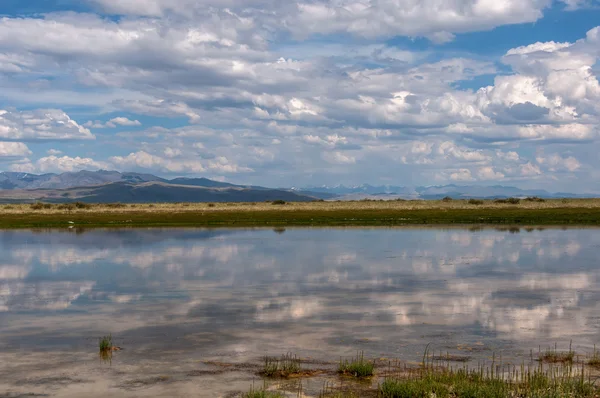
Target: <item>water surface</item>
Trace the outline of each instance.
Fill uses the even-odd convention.
[[[247,389],[256,378],[250,365],[259,363],[262,356],[291,352],[316,361],[335,361],[361,350],[369,357],[418,361],[429,342],[435,350],[468,357],[473,364],[491,357],[493,353],[516,363],[529,359],[532,351],[558,344],[566,349],[572,339],[575,350],[588,353],[600,339],[600,295],[599,270],[600,229],[442,229],[438,228],[374,229],[352,228],[344,229],[265,229],[243,230],[158,229],[39,231],[0,231],[0,395],[33,393],[61,396],[226,396]],[[110,333],[125,350],[115,355],[111,365],[100,362],[97,355],[97,337]],[[208,361],[244,364],[235,372],[213,374]]]

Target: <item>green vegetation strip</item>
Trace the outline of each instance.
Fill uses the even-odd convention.
[[[294,226],[388,226],[411,225],[489,224],[502,225],[600,225],[600,208],[552,208],[532,209],[510,208],[446,209],[418,209],[414,210],[398,209],[321,209],[282,211],[277,209],[256,211],[249,210],[211,211],[160,212],[133,210],[121,212],[105,212],[97,211],[37,213],[35,211],[19,213],[0,213],[0,228],[61,228],[73,226],[82,227],[156,226],[173,227],[195,226],[200,227],[237,227]]]

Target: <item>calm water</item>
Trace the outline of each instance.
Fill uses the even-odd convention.
[[[34,393],[61,396],[165,396],[221,396],[247,388],[255,377],[250,370],[211,376],[206,360],[245,364],[260,362],[261,356],[289,352],[327,362],[364,351],[366,356],[418,361],[429,342],[437,350],[470,357],[474,363],[495,354],[520,363],[539,349],[555,345],[567,349],[571,339],[575,350],[588,353],[600,339],[600,229],[494,230],[409,228],[405,229],[350,229],[226,230],[164,229],[68,231],[0,231],[0,394]],[[116,354],[111,365],[101,363],[97,356],[97,337],[110,333],[125,350]]]

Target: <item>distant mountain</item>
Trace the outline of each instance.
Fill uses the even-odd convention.
[[[93,202],[151,203],[160,202],[244,202],[270,201],[279,199],[288,201],[337,200],[353,200],[372,199],[376,200],[413,199],[440,199],[448,196],[456,199],[473,198],[484,199],[537,196],[544,198],[556,198],[599,197],[593,194],[581,195],[566,193],[551,193],[545,190],[527,189],[499,185],[491,186],[467,186],[453,185],[411,187],[388,185],[375,186],[367,184],[349,187],[343,185],[284,189],[275,189],[258,186],[246,186],[211,180],[206,178],[177,178],[169,180],[149,174],[100,170],[37,175],[26,173],[4,172],[0,173],[0,202],[29,202],[33,201],[70,202],[74,201]]]
[[[190,202],[254,202],[280,200],[291,201],[313,201],[320,198],[292,191],[249,186],[242,186],[200,178],[179,178],[168,180],[148,174],[128,173],[101,170],[96,172],[84,171],[73,173],[34,175],[25,173],[0,173],[0,201],[5,203],[42,201],[49,202],[71,202],[78,201],[94,203],[118,202],[125,203]]]
[[[124,182],[139,183],[154,181],[167,181],[158,177],[149,174],[131,173],[121,173],[114,171],[109,171],[102,170],[98,171],[90,171],[68,172],[60,174],[48,174],[38,175],[26,173],[4,172],[0,174],[0,189],[61,189],[79,187],[93,186],[122,181]]]
[[[411,195],[415,194],[414,190],[406,187],[400,186],[385,185],[383,186],[374,186],[367,184],[357,186],[349,187],[342,185],[331,187],[324,186],[318,187],[310,187],[299,189],[300,191],[305,191],[319,193],[333,194],[339,196],[354,194],[381,195],[381,194],[396,195]],[[295,188],[291,188],[294,190],[298,190]]]
[[[378,199],[391,200],[400,198],[405,199],[441,199],[448,196],[454,199],[476,198],[481,199],[486,199],[535,196],[543,198],[562,198],[595,197],[600,196],[595,194],[585,194],[581,195],[568,193],[551,193],[545,190],[534,189],[526,190],[509,186],[461,186],[452,184],[440,186],[418,187],[412,188],[408,187],[387,185],[383,186],[373,186],[364,184],[359,186],[349,187],[341,185],[330,187],[325,186],[319,187],[309,187],[301,189],[293,188],[295,192],[313,192],[317,195],[329,194],[334,196],[336,200],[345,200]]]

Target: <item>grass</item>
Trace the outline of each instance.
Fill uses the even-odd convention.
[[[341,360],[338,369],[338,373],[345,375],[348,375],[361,378],[373,376],[375,367],[373,362],[368,361],[364,359],[364,353],[359,353],[356,357],[349,361],[347,360]]]
[[[291,377],[289,376],[300,374],[302,370],[299,359],[295,356],[289,353],[284,355],[279,359],[266,356],[263,369],[260,373],[262,376],[269,377]]]
[[[102,352],[111,351],[113,346],[112,341],[112,335],[109,334],[108,336],[105,336],[99,339],[99,350],[102,354]]]
[[[373,201],[289,203],[277,206],[267,203],[235,203],[149,204],[88,204],[78,207],[76,203],[62,204],[11,204],[9,208],[0,208],[0,228],[36,228],[97,227],[144,226],[242,227],[329,226],[372,226],[486,224],[511,226],[522,225],[583,225],[600,226],[600,199],[561,199],[542,202],[522,200],[519,204],[499,203],[489,200],[473,202],[465,200],[438,201]]]
[[[245,398],[284,398],[286,397],[282,393],[276,392],[267,391],[265,386],[261,389],[255,389],[254,386],[248,392],[243,394],[242,397]]]
[[[597,396],[598,390],[589,380],[584,377],[583,370],[580,376],[572,372],[572,368],[564,368],[562,372],[550,371],[545,371],[541,368],[519,372],[515,369],[510,370],[506,373],[494,373],[488,369],[481,368],[473,370],[464,369],[452,370],[439,370],[427,369],[407,377],[395,377],[386,379],[381,385],[379,391],[379,396],[383,398],[435,397],[440,398],[498,398],[521,397],[556,397],[591,398]]]
[[[539,362],[558,364],[556,363],[573,363],[575,356],[575,352],[571,348],[571,343],[568,350],[570,351],[564,352],[558,352],[556,344],[553,349],[549,349],[539,355]]]
[[[597,369],[600,368],[600,355],[596,349],[596,347],[594,344],[594,349],[592,357],[588,360],[587,365]]]

